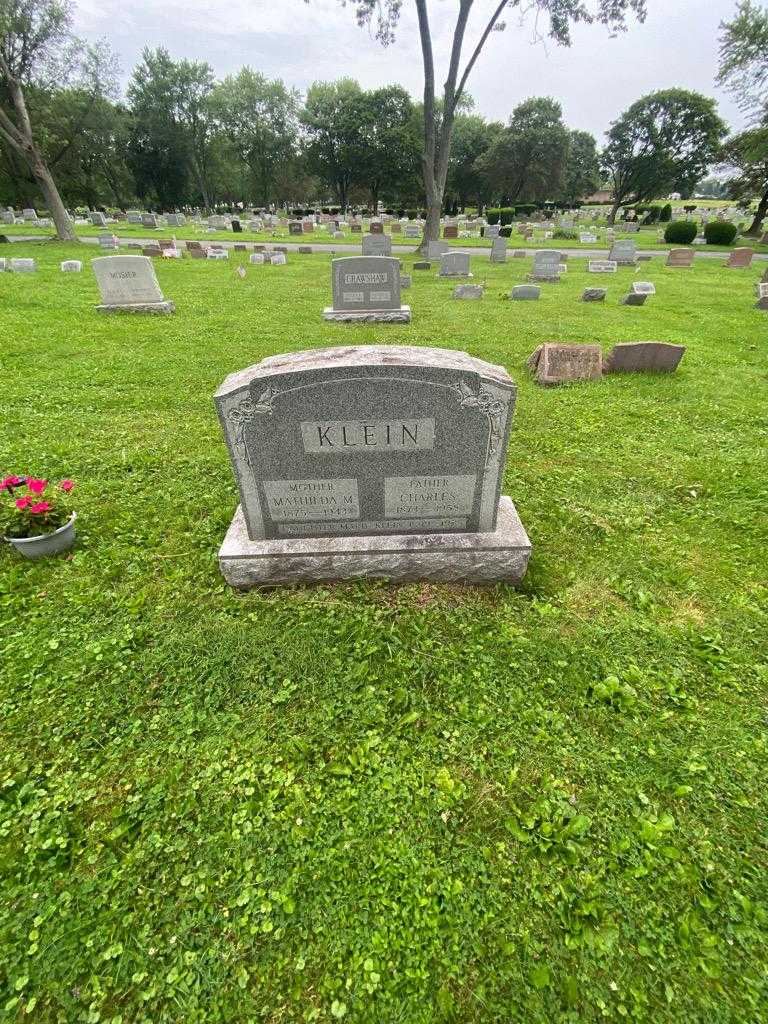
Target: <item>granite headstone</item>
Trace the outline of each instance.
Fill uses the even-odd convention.
[[[456,351],[388,346],[362,346],[316,350],[272,357],[227,378],[216,393],[215,402],[238,485],[241,502],[218,557],[222,571],[232,586],[245,587],[283,582],[368,576],[414,579],[517,582],[524,574],[531,547],[510,500],[499,497],[516,390],[506,371]]]

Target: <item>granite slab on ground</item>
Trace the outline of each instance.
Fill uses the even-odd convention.
[[[475,584],[517,583],[525,576],[531,552],[531,544],[510,497],[502,496],[499,502],[496,529],[485,533],[412,534],[305,538],[250,541],[241,507],[237,510],[218,555],[220,569],[227,583],[238,590],[287,584],[376,577],[398,582],[410,581],[459,582]]]

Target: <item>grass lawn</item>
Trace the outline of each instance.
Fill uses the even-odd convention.
[[[244,230],[239,234],[228,231],[202,231],[190,225],[181,228],[163,227],[153,231],[137,225],[121,223],[109,225],[106,229],[78,224],[77,233],[79,237],[96,239],[100,234],[115,233],[122,239],[171,238],[190,240],[242,242],[316,244],[348,244],[361,245],[362,233],[345,232],[343,238],[333,239],[326,230],[316,230],[300,237],[290,235],[286,228],[257,233]],[[528,243],[520,234],[513,234],[508,241],[508,248],[550,248],[591,250],[610,247],[603,235],[596,243],[580,243],[578,238],[571,240],[538,238]],[[667,250],[679,246],[657,240],[656,226],[634,233],[616,232],[616,237],[636,240],[638,250]],[[9,237],[37,235],[53,238],[54,230],[20,225],[0,226],[0,233]],[[749,246],[757,253],[768,253],[768,246],[759,244],[757,240],[737,238],[733,246],[710,245],[696,246],[697,251],[726,252],[737,246]],[[492,240],[479,237],[445,240],[448,246],[461,248],[490,248]],[[416,247],[420,240],[409,239],[402,235],[391,235],[393,245]],[[585,225],[576,230],[589,231],[590,227]]]
[[[659,258],[638,270],[659,292],[641,309],[620,306],[633,272],[596,278],[580,259],[534,303],[501,302],[502,293],[522,281],[531,261],[472,261],[475,278],[489,285],[482,302],[454,302],[434,271],[413,273],[411,325],[332,325],[320,318],[330,296],[330,258],[289,255],[286,267],[250,267],[242,282],[229,262],[165,261],[156,268],[174,317],[99,316],[94,276],[59,274],[60,259],[96,255],[78,246],[17,246],[12,255],[38,258],[38,274],[0,275],[1,471],[76,479],[79,541],[72,556],[35,564],[0,550],[0,1020],[148,1024],[344,1021],[384,1024],[636,1021],[732,1023],[768,1021],[767,644],[765,419],[767,315],[753,309],[758,270],[730,271],[704,260],[693,270],[667,270]],[[211,398],[224,375],[284,350],[373,341],[457,348],[506,367],[520,387],[503,492],[513,497],[535,549],[522,589],[361,583],[234,594],[219,577],[215,555],[236,506],[236,490]],[[688,351],[674,376],[609,376],[599,383],[546,390],[533,385],[524,362],[538,342],[602,342],[653,339],[686,343]],[[587,283],[610,288],[605,306],[577,301]]]

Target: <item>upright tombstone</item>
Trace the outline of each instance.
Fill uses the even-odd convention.
[[[454,224],[445,224],[443,231],[443,239],[458,239],[458,226]]]
[[[648,293],[631,291],[619,301],[621,305],[632,306],[643,306],[646,302],[648,297]]]
[[[490,257],[490,263],[506,263],[506,254],[508,239],[500,236],[493,239]]]
[[[60,263],[60,271],[63,272],[78,273],[82,271],[82,262],[78,260],[65,260]]]
[[[219,554],[219,565],[228,583],[239,588],[282,583],[378,576],[396,580],[518,582],[526,572],[531,546],[511,501],[500,494],[516,388],[505,370],[458,352],[427,348],[363,346],[316,350],[272,357],[227,378],[216,393],[215,402],[237,481],[241,501]]]
[[[556,250],[549,250],[545,249],[536,251],[534,258],[534,262],[533,269],[529,277],[531,281],[559,282],[562,263],[561,253]]]
[[[155,214],[147,213],[141,215],[141,221],[142,227],[149,229],[158,229],[158,222]]]
[[[499,237],[501,228],[501,224],[495,224],[493,225],[486,225],[483,230],[483,235],[484,237],[493,239]]]
[[[620,343],[615,345],[603,362],[603,373],[638,372],[673,372],[679,364],[685,352],[685,346],[653,341],[645,342]]]
[[[421,237],[421,230],[418,225],[412,224],[407,224],[404,229],[404,235],[406,238],[417,239]]]
[[[411,318],[411,307],[400,303],[400,264],[397,258],[382,256],[361,256],[336,259],[332,261],[332,280],[333,306],[324,309],[323,319],[334,322],[362,322],[409,323]]]
[[[25,222],[36,221],[38,217],[37,213],[34,208],[25,208],[22,212],[22,217]]]
[[[736,248],[731,251],[728,259],[724,265],[728,268],[745,268],[750,266],[754,253],[753,249],[745,246],[740,248]]]
[[[107,256],[92,260],[91,264],[98,283],[102,303],[96,306],[97,311],[106,313],[119,312],[158,314],[168,314],[175,311],[174,303],[165,300],[157,280],[151,259],[144,256]]]
[[[676,248],[669,251],[665,266],[672,268],[692,268],[695,254],[694,249],[682,248]]]
[[[301,221],[290,221],[288,224],[289,235],[295,236],[299,236],[303,235],[303,229]]]
[[[185,214],[177,213],[166,214],[166,222],[169,226],[180,227],[184,226],[186,222]]]
[[[99,227],[106,227],[107,222],[105,216],[101,211],[95,211],[90,214],[90,220],[92,225]]]
[[[444,241],[438,240],[429,240],[427,248],[427,258],[431,260],[439,260],[443,254],[449,251],[449,246]]]
[[[535,372],[536,383],[547,386],[580,381],[601,379],[602,374],[602,351],[600,346],[595,344],[565,344],[550,342],[539,346],[529,358],[527,362],[528,367]]]
[[[127,213],[127,221],[129,224],[140,225],[142,224],[142,215],[139,211],[135,210],[128,210]]]
[[[391,237],[383,233],[366,234],[362,238],[362,256],[391,256],[392,246]]]
[[[466,252],[460,252],[452,251],[443,253],[440,257],[440,264],[439,277],[446,277],[453,278],[457,277],[470,278],[473,276],[470,271],[470,255]]]
[[[637,261],[637,243],[633,240],[621,239],[613,242],[609,255],[609,260],[615,262],[620,266],[635,266]]]
[[[383,222],[379,221],[371,221],[369,231],[371,235],[382,235],[384,232],[384,226]]]
[[[757,284],[758,298],[755,308],[762,311],[768,311],[768,283],[764,282],[761,282]]]

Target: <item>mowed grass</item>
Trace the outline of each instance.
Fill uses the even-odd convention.
[[[642,309],[618,306],[634,275],[589,276],[581,259],[535,303],[500,298],[530,270],[530,258],[496,266],[477,256],[472,271],[488,285],[482,302],[452,301],[452,283],[414,271],[411,325],[331,326],[320,319],[330,297],[330,257],[289,255],[286,267],[248,267],[245,281],[234,274],[238,262],[158,261],[159,282],[178,308],[174,317],[101,317],[93,274],[60,275],[61,258],[95,256],[83,246],[17,246],[12,254],[39,259],[37,275],[0,275],[1,471],[76,479],[79,541],[72,556],[34,564],[0,551],[0,1016],[10,1021],[162,1024],[333,1021],[421,1024],[436,1022],[756,1022],[768,1020],[768,800],[766,512],[766,315],[753,309],[758,269],[730,271],[704,260],[692,270],[667,270],[658,258],[636,274],[659,291]],[[369,582],[234,594],[217,573],[216,554],[238,499],[211,397],[224,375],[282,351],[366,342],[453,347],[506,367],[520,387],[504,482],[535,545],[529,572],[520,590]],[[524,360],[544,340],[602,343],[649,339],[684,343],[688,352],[674,376],[608,376],[602,382],[543,390],[530,380]],[[609,287],[605,306],[578,302],[586,284]]]
[[[290,235],[286,227],[271,231],[249,232],[244,225],[243,232],[201,230],[189,223],[182,228],[162,227],[154,230],[122,222],[99,228],[88,225],[78,225],[76,229],[78,237],[95,240],[100,234],[114,233],[121,239],[164,239],[242,242],[273,244],[291,243],[313,245],[361,245],[362,233],[344,232],[341,238],[333,238],[323,227],[301,236]],[[580,243],[578,233],[592,231],[591,222],[576,227],[577,237],[573,239],[545,239],[541,231],[531,242],[514,232],[508,240],[509,248],[533,249],[544,248],[577,249],[592,250],[604,248],[607,252],[610,247],[603,233],[595,243]],[[634,233],[616,231],[616,239],[634,239],[639,250],[666,250],[679,247],[658,239],[657,225]],[[738,237],[731,246],[705,245],[695,247],[700,252],[727,252],[736,247],[750,246],[756,253],[768,254],[768,245],[761,245],[758,239]],[[8,226],[0,225],[0,233],[12,237],[38,236],[53,239],[54,229],[15,225]],[[491,239],[475,236],[470,238],[444,240],[450,248],[491,248]],[[402,233],[391,235],[393,246],[403,246],[415,249],[420,243],[420,239],[409,239]]]

